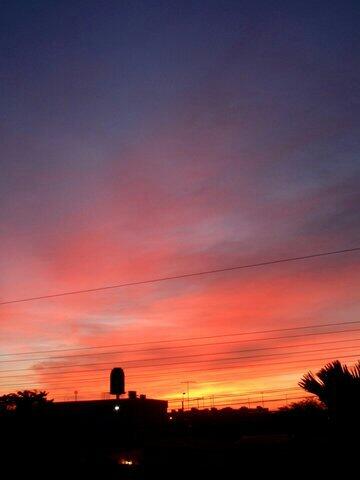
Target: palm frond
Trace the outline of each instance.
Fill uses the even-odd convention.
[[[321,394],[323,389],[323,383],[319,381],[316,377],[312,372],[308,372],[308,373],[304,375],[298,384],[299,386],[305,390],[310,393],[312,393],[320,397]]]

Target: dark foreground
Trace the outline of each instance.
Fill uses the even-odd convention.
[[[340,478],[357,478],[359,439],[356,425],[339,429],[332,426],[325,413],[298,416],[260,411],[255,413],[232,411],[215,412],[194,412],[174,414],[162,422],[152,425],[130,425],[116,420],[106,421],[96,418],[67,418],[63,416],[36,415],[1,419],[1,466],[3,472],[8,471],[7,478],[14,478],[24,474],[44,478],[113,478],[123,479],[182,478],[239,478],[244,477],[259,478],[270,475],[282,478],[292,478],[300,475],[312,478],[323,478],[340,470],[337,474]]]

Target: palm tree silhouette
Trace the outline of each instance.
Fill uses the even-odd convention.
[[[359,420],[360,382],[360,360],[351,369],[337,360],[325,365],[315,376],[311,371],[304,375],[299,383],[299,386],[318,397],[321,402],[327,407],[331,419],[338,425],[348,424],[350,421]]]

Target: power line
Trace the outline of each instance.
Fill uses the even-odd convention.
[[[227,398],[230,400],[222,400],[222,403],[216,402],[218,406],[233,404],[237,404],[260,403],[259,395],[263,394],[267,395],[273,393],[275,394],[283,392],[298,392],[300,389],[296,387],[290,388],[271,389],[260,391],[250,391],[242,393],[213,395],[211,396],[189,397],[188,409],[190,404],[200,399],[207,400],[214,398],[218,400]],[[56,395],[62,395],[67,394],[71,391],[72,394],[72,387],[65,388],[63,387],[54,387],[49,391],[53,392],[57,392]],[[98,390],[83,390],[79,393],[83,396],[87,394],[87,396],[96,394]],[[267,402],[280,401],[284,398],[270,398],[266,397],[261,399],[264,403]],[[168,403],[172,404],[181,402],[181,400],[169,399]],[[309,394],[307,397],[302,396],[301,398],[312,398]],[[244,397],[248,397],[245,403],[243,400]],[[291,397],[287,399],[289,400],[295,399]]]
[[[238,397],[259,394],[264,394],[273,393],[281,391],[287,391],[300,390],[300,386],[294,386],[294,387],[263,389],[259,390],[250,390],[243,392],[215,394],[216,398],[229,397]],[[181,402],[183,400],[181,396],[177,398],[169,398],[169,403]],[[162,386],[167,388],[178,387],[178,383],[174,384],[169,384]],[[85,382],[90,379],[85,380],[79,379],[75,379],[76,384],[85,381]],[[213,382],[204,382],[200,381],[195,383],[202,385]],[[21,386],[25,384],[7,384],[7,386]],[[73,388],[69,385],[60,387],[63,389],[69,389]],[[57,385],[62,382],[51,382],[51,384]],[[211,398],[206,395],[202,395],[203,398]],[[91,382],[98,381],[99,379],[95,380],[90,380]],[[54,386],[49,389],[54,391]],[[97,391],[96,389],[91,391]],[[193,399],[190,397],[190,401]]]
[[[304,358],[291,361],[270,363],[265,360],[266,364],[264,363],[249,364],[242,366],[225,365],[225,366],[213,368],[207,368],[205,372],[213,371],[219,371],[227,369],[239,369],[243,370],[250,367],[258,367],[278,365],[284,365],[308,361],[308,362],[315,361],[332,360],[329,357],[325,358],[320,358],[310,359]],[[289,352],[278,354],[271,354],[255,356],[245,356],[225,358],[221,359],[221,361],[233,363],[233,360],[237,361],[238,360],[251,358],[281,356],[289,355]],[[342,350],[345,348],[354,348],[352,347],[342,347],[338,348],[322,349],[297,352],[300,354],[308,354],[326,351]],[[173,363],[170,365],[176,365],[206,363],[210,363],[219,360],[217,359],[210,359],[208,360],[204,360],[189,362],[179,362]],[[106,367],[105,369],[98,369],[80,370],[76,372],[60,372],[60,374],[65,373],[83,373],[105,371],[109,371]],[[200,369],[194,369],[178,371],[174,372],[170,375],[194,372],[204,372],[202,368]],[[356,354],[354,355],[346,355],[341,357],[337,357],[338,359],[347,358],[352,358],[360,356],[360,354]],[[127,369],[138,368],[144,368],[144,366],[131,366]],[[153,374],[160,375],[160,372],[150,372],[152,376]],[[169,366],[169,363],[155,366]],[[52,372],[39,372],[39,374],[43,373],[48,374]],[[9,378],[8,376],[0,378]],[[146,366],[150,368],[154,366]],[[264,360],[260,359],[263,363]],[[66,380],[72,380],[71,378]]]
[[[139,368],[147,368],[160,367],[174,365],[181,365],[186,363],[190,363],[201,362],[200,361],[186,362],[161,363],[154,365],[128,365],[126,369]],[[98,362],[67,365],[68,368],[77,367],[93,366],[104,365],[113,365],[114,361],[110,362]],[[44,369],[50,370],[63,368],[67,368],[63,365],[50,365],[38,371],[37,373],[52,373],[50,372],[45,372]],[[3,373],[25,371],[29,368],[18,369],[9,369],[0,371]],[[261,356],[266,356],[264,355],[254,355],[256,356],[235,357],[238,358],[249,358]],[[76,370],[72,372],[58,372],[58,374],[67,373],[76,373]],[[87,371],[99,371],[102,369],[93,369]],[[329,334],[339,332],[326,332]],[[359,329],[355,329],[351,331],[359,331]],[[139,361],[140,360],[134,360],[131,362]],[[144,360],[155,360],[153,359],[146,359]],[[160,358],[162,361],[165,357]],[[179,358],[184,358],[184,356]]]
[[[287,397],[278,398],[274,398],[263,400],[264,403],[270,403],[291,400],[298,400],[314,398],[314,395],[307,395],[305,396]],[[258,400],[254,401],[248,401],[244,402],[244,401],[235,402],[217,403],[217,407],[219,406],[236,405],[240,405],[257,404],[262,403]]]
[[[307,362],[306,365],[297,365],[295,369],[307,369],[311,368],[312,363],[321,361],[332,360],[334,357],[320,357],[322,358],[302,359],[289,362],[275,362],[264,364],[250,364],[245,367],[231,366],[209,369],[217,372],[221,370],[236,370],[236,372],[243,371],[250,367],[269,366],[284,365],[288,367],[287,363],[296,363]],[[40,388],[39,385],[44,385],[48,389],[52,390],[54,385],[59,385],[63,382],[66,384],[61,387],[64,389],[68,389],[72,388],[79,383],[83,383],[83,380],[78,378],[74,379],[65,379],[57,382],[52,381],[48,382],[44,381],[30,383],[5,383],[0,386],[3,389],[13,387],[18,388],[22,385],[28,389],[35,388]],[[143,384],[148,383],[154,385],[158,385],[158,388],[169,388],[176,387],[179,385],[165,383],[163,382],[168,382],[168,379],[164,379],[160,380],[144,380],[137,383]],[[225,378],[225,379],[216,381],[212,380],[197,380],[201,385],[219,383],[224,385],[233,383],[233,378],[229,379]],[[282,369],[280,370],[272,370],[270,374],[260,373],[256,378],[273,377],[287,373]],[[94,381],[88,378],[85,380],[85,384],[100,382],[99,384],[104,385],[108,383],[104,377],[94,380]],[[348,359],[359,355],[346,355],[344,356],[337,356],[338,359]],[[201,370],[188,370],[187,373],[192,372],[198,372],[207,373],[207,371]],[[253,374],[252,376],[244,378],[255,378]],[[134,384],[133,380],[128,383],[130,384]]]
[[[318,253],[302,256],[284,258],[256,263],[235,266],[203,271],[156,278],[146,280],[123,283],[86,289],[50,294],[38,296],[4,301],[0,302],[0,306],[4,305],[27,302],[74,295],[79,294],[90,293],[133,286],[136,286],[174,280],[227,272],[231,271],[261,267],[284,263],[299,261],[328,256],[355,252],[360,251],[360,247],[356,247],[352,248]]]
[[[280,365],[287,365],[292,362],[292,364],[305,361],[304,359],[292,361],[270,363],[264,364],[257,364],[247,365],[247,367],[267,366]],[[307,364],[304,366],[298,366],[295,368],[310,368],[309,362],[328,361],[332,360],[334,358],[332,357],[321,358],[307,359]],[[217,371],[221,370],[230,369],[239,371],[243,371],[245,369],[241,367],[228,366],[219,368],[207,369],[207,371]],[[264,374],[260,374],[260,378],[268,377],[272,377],[278,374],[285,373],[282,369],[280,372],[272,371],[272,373],[266,375]],[[360,354],[354,355],[339,356],[336,358],[340,360],[352,358],[360,356]],[[60,389],[61,391],[67,392],[75,387],[65,386]],[[177,373],[184,373],[204,371],[201,369],[195,370],[189,370]],[[201,384],[213,384],[215,381],[202,381]],[[162,385],[162,388],[175,387],[175,385]],[[221,381],[214,383],[233,383],[233,379],[231,382],[227,382]],[[54,390],[54,388],[48,388],[50,392]],[[245,377],[248,378],[254,378],[252,377]],[[148,381],[143,383],[149,383]]]
[[[200,363],[209,363],[214,361],[218,361],[219,359],[206,359],[206,360],[187,361],[167,363],[164,364],[162,363],[154,365],[132,365],[126,367],[128,368],[136,368],[153,367],[157,367],[177,365]],[[284,352],[282,353],[277,353],[260,355],[240,356],[238,357],[222,358],[221,361],[238,360],[251,358],[266,357],[282,356],[291,354],[291,352]],[[305,352],[298,352],[301,353],[309,353],[325,351],[331,350],[331,351],[339,349],[335,348],[335,349],[324,349],[312,350]]]
[[[308,358],[290,361],[280,362],[272,362],[270,363],[266,361],[263,363],[248,364],[244,366],[231,365],[223,366],[224,367],[206,368],[205,373],[212,372],[216,372],[224,370],[235,370],[246,371],[250,367],[265,367],[277,365],[285,365],[294,364],[304,362],[332,361],[334,357],[332,356],[330,357],[328,356],[324,358],[322,357],[307,359]],[[185,374],[197,372],[201,372],[204,373],[204,368],[198,369],[192,369],[177,371],[172,373],[172,377],[174,373],[179,374]],[[353,358],[360,358],[360,353],[352,355],[337,356],[338,360]],[[265,376],[274,376],[274,373],[278,374],[284,372],[277,370],[276,372],[272,371],[269,375],[260,374],[261,378]],[[308,368],[308,363],[304,366],[298,366],[295,368]],[[205,383],[214,383],[214,381],[210,381],[208,382],[202,382]],[[106,371],[109,369],[103,369]],[[220,384],[223,381],[219,381]]]
[[[232,393],[228,393],[209,395],[201,395],[195,398],[190,396],[190,402],[198,398],[210,399],[215,398],[217,399],[222,398],[232,398],[236,399],[245,396],[255,396],[263,394],[276,393],[280,392],[301,391],[301,389],[298,385],[294,387],[280,388],[271,389],[253,390],[238,393],[240,392]],[[170,403],[181,403],[182,397],[172,398],[166,400]]]
[[[352,342],[360,340],[358,337],[354,338],[339,340],[334,340],[322,342],[288,345],[283,345],[272,347],[264,347],[252,349],[237,350],[237,351],[232,353],[253,352],[267,350],[272,350],[288,348],[295,348],[307,346],[311,346],[331,344],[335,343]],[[44,360],[69,358],[73,358],[96,355],[114,355],[128,353],[128,352],[117,351],[115,352],[103,352],[95,354],[86,354],[62,356],[43,357],[32,359],[23,359],[1,360],[0,363],[12,363]],[[222,355],[230,353],[226,351],[224,352],[204,353],[166,357],[145,358],[128,360],[131,362],[137,362],[153,360],[164,360],[182,358],[187,358],[214,355]],[[199,344],[202,346],[217,346],[238,343],[240,342],[213,342],[215,343]],[[354,329],[351,331],[360,331],[360,329]],[[190,345],[193,347],[199,346],[199,345]],[[281,338],[286,338],[286,336],[282,336]],[[133,350],[136,352],[140,350]],[[173,348],[179,348],[178,346]]]
[[[234,400],[239,399],[243,397],[256,398],[263,394],[265,395],[281,393],[282,392],[294,392],[294,393],[302,391],[300,387],[290,387],[288,388],[266,389],[259,391],[249,391],[241,393],[227,394],[203,395],[200,392],[199,396],[194,396],[189,398],[190,403],[200,399],[209,400],[214,398],[217,399],[228,398]],[[181,398],[175,399],[166,399],[168,403],[172,404],[177,403],[181,403],[183,399]],[[82,390],[81,394],[98,393],[98,390],[91,389],[93,390]],[[107,391],[102,393],[108,393]]]
[[[277,400],[281,401],[284,397],[278,398],[271,398],[265,397],[264,399],[262,395],[260,398],[261,393],[256,395],[250,393],[250,394],[235,395],[234,397],[223,395],[214,395],[206,397],[200,395],[199,397],[190,397],[190,404],[194,405],[195,401],[204,400],[202,401],[209,400],[216,401],[217,406],[227,405],[246,404],[252,403],[257,404],[264,402],[272,402]],[[300,393],[299,389],[295,391],[292,389],[283,389],[278,392],[286,391],[293,394]],[[313,398],[313,395],[309,395],[304,396],[304,395],[300,398]],[[246,401],[244,401],[244,397],[247,397]],[[172,403],[168,399],[167,402]],[[175,408],[174,404],[171,408]],[[274,394],[277,393],[275,389]],[[230,400],[225,400],[228,398]]]
[[[359,341],[360,338],[353,338],[349,339],[322,342],[317,342],[313,343],[292,345],[286,346],[268,347],[266,348],[254,349],[239,351],[237,352],[248,352],[266,350],[273,350],[287,348],[291,348],[309,346],[325,345]],[[76,381],[77,378],[84,379],[86,378],[99,380],[104,377],[98,377],[94,378],[93,376],[89,377],[75,377],[79,372],[75,371],[69,374],[73,376],[67,378],[62,380],[69,380]],[[11,379],[19,377],[22,379],[25,377],[29,377],[38,376],[38,373],[28,373],[30,374],[11,375],[11,377],[6,376],[4,377],[0,376],[0,378],[11,378]],[[340,347],[343,349],[358,347],[358,345],[353,345],[346,347],[348,346]],[[304,353],[303,351],[300,351],[299,354]],[[142,377],[144,375],[138,375]],[[228,353],[224,352],[223,354]]]
[[[269,394],[281,392],[287,392],[302,391],[301,387],[297,386],[292,387],[280,388],[276,388],[257,390],[251,390],[243,392],[215,394],[213,395],[201,395],[200,393],[201,398],[207,399],[216,398],[214,399],[227,398],[232,398],[234,399],[242,397],[254,396],[256,397],[263,394],[267,395]],[[181,398],[180,397],[176,399],[168,399],[168,403],[180,402]],[[194,397],[190,397],[190,401],[194,400]]]
[[[73,386],[65,386],[61,388],[61,391],[66,392],[72,391],[75,387],[75,383]],[[178,384],[174,385],[169,385],[167,384],[160,387],[161,389],[168,388],[174,388],[178,386]],[[271,373],[273,374],[267,375],[261,374],[260,378],[267,377],[273,377],[275,373]],[[201,384],[213,384],[214,382],[210,381],[202,381]],[[222,383],[226,384],[233,383],[232,381],[227,381],[229,382],[215,382],[216,383]],[[99,390],[100,386],[95,389],[94,389],[90,391],[96,392],[100,391]],[[90,390],[86,389],[88,390],[82,390],[82,393],[88,392]],[[307,368],[310,366],[308,365],[307,365],[303,367],[297,367],[300,368]],[[53,388],[45,388],[51,392]],[[331,358],[326,358],[322,360],[331,360]],[[349,358],[347,357],[338,357],[339,359],[344,358]],[[156,386],[156,390],[160,389]],[[38,386],[34,388],[39,388]],[[248,378],[252,378],[254,377],[250,377]]]
[[[209,396],[207,395],[201,395],[200,394],[201,398],[208,399],[214,397],[218,399],[223,398],[231,398],[236,399],[241,397],[248,396],[256,397],[259,395],[263,394],[267,395],[268,394],[282,392],[286,392],[301,391],[300,387],[296,386],[295,387],[281,388],[270,389],[256,390],[252,390],[240,393],[217,394]],[[58,390],[65,391],[71,390],[75,387],[69,386],[63,387],[65,386],[57,387],[51,387],[50,391],[54,391]],[[167,399],[169,403],[180,403],[184,399],[178,398]],[[95,392],[98,390],[82,390],[82,393],[88,392]],[[189,402],[194,401],[194,397],[189,396]],[[192,381],[188,383],[193,383]]]
[[[204,370],[202,369],[192,369],[173,372],[180,375],[186,373],[209,373],[210,376],[216,372],[226,370],[247,371],[248,367],[264,367],[281,365],[288,366],[287,362],[274,362],[272,363],[250,364],[246,366],[233,366],[217,367]],[[164,376],[164,378],[160,378],[154,379],[153,375],[146,376],[144,380],[133,379],[136,377],[141,377],[141,375],[135,376],[131,376],[127,381],[127,383],[133,385],[135,382],[143,384],[154,384],[159,385],[163,388],[172,387],[178,387],[178,384],[163,384],[169,380],[169,376],[173,379],[174,375],[167,372],[165,373],[158,373],[158,376]],[[299,365],[291,366],[290,372],[293,372],[295,367],[295,370],[312,367],[311,363],[321,361],[332,360],[334,357],[325,357],[327,358],[305,359],[298,359],[297,361],[288,363],[310,362],[303,365]],[[102,376],[100,377],[81,377],[75,378],[73,377],[63,378],[64,381],[71,382],[77,382],[78,380],[83,378],[87,380],[93,379],[100,382],[102,381],[107,384],[108,382],[107,377]],[[234,383],[234,378],[223,377],[223,380],[198,380],[199,383],[204,384],[214,384],[218,383],[223,384]],[[287,373],[287,370],[272,369],[270,374],[261,373],[260,378],[277,375],[279,373]],[[49,383],[45,381],[36,382],[34,383],[48,385]],[[349,358],[348,354],[347,356],[337,357],[339,359]],[[9,384],[5,382],[0,386],[8,386]],[[97,371],[108,371],[108,369],[100,369]],[[3,377],[11,379],[14,377]],[[27,381],[25,385],[30,385]],[[253,377],[245,377],[249,379]],[[18,382],[17,385],[21,385]],[[152,377],[151,379],[147,377]]]
[[[316,328],[359,324],[360,320],[355,321],[312,325],[297,327],[280,328],[269,330],[261,330],[250,332],[233,333],[203,337],[194,337],[188,340],[219,338],[222,337],[229,337],[241,335],[252,335],[265,333],[278,332]],[[144,352],[158,350],[164,350],[180,348],[187,348],[211,345],[224,345],[242,342],[240,340],[228,342],[216,342],[203,344],[177,345],[173,347],[158,347],[147,349],[128,350],[120,352],[102,352],[94,354],[88,354],[66,355],[59,357],[55,356],[45,357],[46,360],[56,358],[66,358],[97,355],[106,355],[120,353]],[[337,333],[354,332],[359,331],[359,329],[348,329],[344,330],[338,330],[327,332],[319,332],[305,333],[297,335],[284,335],[279,337],[249,338],[244,341],[251,342],[267,340],[276,340],[284,338],[296,338],[315,335],[325,335]],[[24,354],[28,355],[30,354],[47,353],[47,351],[40,351],[36,352],[12,353],[1,354],[0,357],[20,355]],[[44,358],[35,358],[30,360],[26,359],[10,360],[15,362],[20,361],[34,361],[41,360]],[[102,347],[84,347],[80,350],[90,350],[94,348],[104,348]],[[67,351],[68,349],[63,350],[51,350],[51,352],[58,352]],[[142,341],[137,344],[128,344],[131,345],[142,345]],[[118,347],[124,346],[127,344],[119,345],[111,345]],[[1,363],[10,361],[6,360],[0,362]],[[181,339],[181,341],[185,341],[187,339]],[[168,342],[164,340],[160,342]],[[150,342],[154,344],[158,342]]]
[[[78,377],[74,377],[51,380],[39,382],[48,385],[57,385],[63,383],[68,383],[73,382],[77,383],[81,382],[90,383],[96,382],[107,381],[104,377],[85,377],[82,376]],[[332,351],[341,351],[354,347],[349,345],[348,347],[343,347],[331,349],[315,350],[300,351],[299,354],[305,354],[305,355],[313,353]],[[27,385],[30,383],[28,382],[24,383],[24,378],[20,382],[14,383],[8,383],[3,381],[0,385],[0,387]],[[275,356],[283,356],[289,353],[282,353],[284,354],[266,355],[261,355],[261,357]],[[139,383],[154,383],[154,380],[146,381],[143,380]],[[252,356],[250,357],[238,357],[241,358],[255,358]],[[258,364],[259,368],[265,364]],[[214,359],[210,359],[209,362],[214,361]],[[307,359],[302,359],[297,361],[303,361]],[[358,349],[360,345],[355,345]],[[221,359],[225,361],[228,359]],[[133,379],[131,383],[134,381]],[[164,380],[167,381],[167,379]]]
[[[314,395],[309,394],[307,395],[296,396],[288,397],[287,395],[284,397],[277,397],[261,399],[253,396],[250,396],[245,402],[243,398],[239,397],[234,398],[228,401],[216,402],[216,408],[237,405],[244,405],[255,404],[259,405],[259,403],[275,403],[285,401],[301,400],[310,399],[314,398]],[[80,393],[82,393],[82,397],[86,396],[93,400],[95,392],[96,395],[97,391],[85,391]],[[72,397],[68,391],[64,391],[57,394],[59,396],[67,395]],[[198,397],[194,398],[190,398],[190,403],[204,398],[202,397]],[[210,396],[205,399],[209,400]],[[188,406],[188,412],[190,409]],[[199,407],[198,410],[202,410]]]
[[[315,397],[309,394],[307,395],[289,397],[287,396],[283,397],[269,398],[262,400],[258,399],[254,400],[250,400],[254,397],[251,397],[247,400],[223,402],[216,402],[216,408],[220,407],[224,407],[237,405],[241,406],[242,405],[248,406],[249,405],[263,403],[274,403],[291,401],[296,400],[300,400],[311,399]],[[86,391],[81,393],[82,400],[94,400],[94,392],[96,397],[98,397],[98,392],[90,391]],[[73,394],[69,392],[63,392],[56,395],[63,396],[68,399],[63,401],[67,402],[70,396],[73,402]],[[195,398],[189,400],[193,402],[197,400],[202,400],[203,397]],[[209,409],[209,406],[201,408],[198,406],[197,410]],[[236,398],[233,400],[237,400]],[[186,410],[189,411],[189,409]]]
[[[43,350],[0,354],[0,357],[8,356],[27,355],[47,353],[52,353],[83,350],[89,350],[107,348],[112,348],[132,346],[141,345],[170,343],[182,341],[205,340],[219,338],[238,336],[272,333],[305,329],[320,328],[358,324],[360,323],[360,320],[356,321],[337,322],[324,324],[316,324],[282,328],[275,329],[259,330],[207,336],[190,337],[157,341],[137,342],[132,343],[116,344],[100,346],[82,347],[61,349]],[[149,349],[126,350],[124,353],[139,351],[150,351],[167,349],[172,348],[189,348],[200,345],[190,345],[186,346],[162,347],[156,347]],[[259,339],[248,339],[244,341],[254,341]],[[322,332],[316,333],[315,331],[314,335],[319,334],[323,334]],[[279,338],[283,338],[281,337],[274,337],[270,339]]]

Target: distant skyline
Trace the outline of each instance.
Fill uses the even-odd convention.
[[[240,1],[19,1],[1,1],[0,30],[1,119],[0,134],[0,301],[96,287],[360,246],[360,113],[359,8],[356,1]],[[359,253],[215,275],[0,307],[0,354],[157,341],[359,320]],[[154,369],[141,376],[141,368],[128,373],[129,388],[163,398],[180,398],[184,381],[193,380],[193,396],[294,387],[303,371],[323,365],[324,361],[309,362],[309,358],[341,357],[350,365],[359,351],[360,335],[345,333],[268,341],[260,336],[237,345],[208,346],[111,355],[77,359],[78,365],[104,361],[119,366],[133,359],[209,353],[204,363]],[[77,390],[81,398],[99,397],[108,386],[108,372],[55,375],[38,367],[68,367],[67,359],[37,360],[35,355],[26,362],[0,363],[0,380],[0,394],[14,390],[14,375],[23,386],[45,388],[59,401]],[[213,370],[231,365],[224,358],[209,355],[218,351],[235,358],[237,350],[289,346],[289,355],[268,361],[255,352],[251,360],[238,360],[242,370]],[[301,345],[335,340],[340,342],[323,346],[324,353],[303,353],[323,347]],[[202,370],[194,373],[179,373],[191,369]]]

